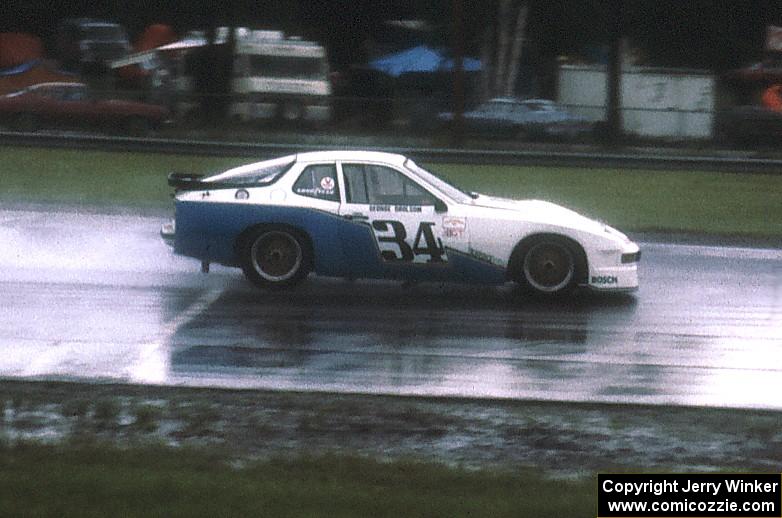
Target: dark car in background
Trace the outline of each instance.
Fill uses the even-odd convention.
[[[0,123],[21,131],[33,131],[46,127],[60,128],[85,127],[93,127],[137,135],[143,135],[154,129],[159,128],[170,116],[169,110],[164,106],[129,100],[95,98],[86,84],[75,82],[53,82],[34,85],[13,93],[0,97]]]
[[[56,54],[65,70],[85,73],[105,71],[111,61],[125,57],[130,52],[131,48],[125,28],[121,25],[106,21],[87,18],[71,18],[63,21],[58,25]]]
[[[593,131],[593,123],[581,117],[569,113],[566,109],[550,100],[544,99],[530,99],[524,100],[508,97],[490,99],[463,114],[464,127],[467,132],[486,136],[513,137],[522,139],[551,138],[569,139],[588,134]],[[439,121],[445,123],[453,121],[453,113],[445,112],[438,115]]]
[[[715,138],[718,144],[729,145],[749,146],[753,145],[778,146],[782,143],[782,112],[773,110],[762,106],[749,105],[735,107],[717,112],[715,117],[714,130]]]

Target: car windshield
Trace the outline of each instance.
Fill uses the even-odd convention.
[[[440,191],[453,200],[459,203],[467,203],[471,201],[472,197],[451,184],[443,180],[426,170],[417,165],[416,163],[409,159],[405,160],[405,166],[411,171],[417,175],[426,182]]]
[[[68,101],[82,101],[88,99],[88,93],[86,87],[82,85],[76,85],[74,86],[67,86],[62,88],[61,93],[61,99]]]
[[[80,31],[82,38],[92,40],[108,42],[117,41],[123,41],[127,39],[125,35],[124,31],[121,27],[114,25],[83,25]]]
[[[522,105],[532,110],[537,111],[557,111],[557,106],[551,103],[539,102],[525,102],[527,103],[522,103]]]
[[[268,185],[273,183],[289,169],[295,162],[295,156],[288,156],[280,158],[242,166],[214,175],[207,177],[202,181],[209,182],[225,182],[233,184],[250,185]]]

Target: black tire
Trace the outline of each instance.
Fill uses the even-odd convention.
[[[586,267],[584,263],[583,254],[578,246],[566,239],[555,236],[542,236],[527,242],[519,249],[518,254],[512,262],[514,279],[524,291],[547,297],[557,297],[571,292],[580,280]]]
[[[311,251],[308,241],[297,232],[291,229],[280,226],[271,226],[253,230],[241,239],[238,251],[242,269],[247,279],[260,288],[273,290],[290,288],[302,281],[308,275],[311,265]]]

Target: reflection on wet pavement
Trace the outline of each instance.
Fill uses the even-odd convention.
[[[248,286],[237,271],[217,267],[207,277],[197,273],[198,263],[173,256],[156,234],[162,218],[64,214],[52,219],[33,211],[0,212],[0,237],[11,245],[0,250],[0,284],[4,293],[0,321],[0,376],[34,378],[81,378],[169,384],[424,395],[782,408],[782,258],[781,251],[645,244],[640,292],[631,296],[607,297],[584,293],[567,302],[545,302],[526,299],[509,288],[424,284],[405,289],[396,283],[313,279],[290,293],[265,293]]]

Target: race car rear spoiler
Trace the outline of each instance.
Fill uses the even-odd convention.
[[[205,175],[201,174],[179,173],[173,172],[168,174],[168,185],[178,190],[198,190],[210,188],[210,185],[206,182],[201,181]]]
[[[168,185],[175,188],[176,191],[208,190],[231,189],[240,189],[254,186],[245,182],[217,181],[203,181],[205,175],[201,174],[181,173],[171,172],[168,176]],[[258,183],[255,186],[262,184]]]

